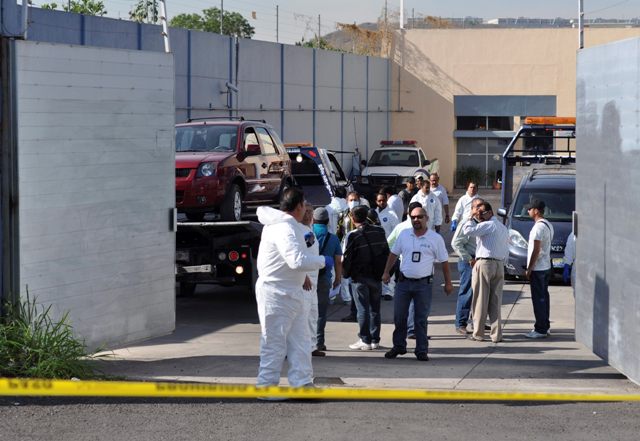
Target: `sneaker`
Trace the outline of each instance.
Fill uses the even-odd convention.
[[[467,336],[467,332],[466,327],[456,327],[455,329],[456,333]]]
[[[360,339],[356,343],[349,345],[349,348],[355,350],[370,350],[372,349],[372,345],[364,342]]]
[[[317,350],[312,351],[311,355],[314,356],[318,357],[322,357],[326,356],[326,353],[320,350],[316,349]]]
[[[416,354],[417,361],[428,361],[429,359],[427,353],[420,353]]]
[[[380,346],[378,342],[374,343],[373,341],[371,344],[371,349],[374,350],[379,349]]]
[[[385,353],[385,358],[389,359],[393,359],[397,357],[398,355],[402,355],[406,354],[406,350],[401,350],[397,349],[394,347]]]
[[[481,342],[485,340],[484,339],[483,337],[477,337],[473,335],[470,335],[467,337],[469,340]]]
[[[538,339],[547,338],[548,334],[546,334],[540,333],[534,330],[533,330],[526,334],[525,335],[526,338],[534,339]]]

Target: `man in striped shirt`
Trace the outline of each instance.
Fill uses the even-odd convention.
[[[487,313],[491,322],[490,339],[495,343],[502,340],[501,317],[501,309],[504,279],[504,262],[508,256],[508,229],[494,216],[491,205],[486,201],[478,207],[479,214],[461,227],[463,233],[476,238],[476,260],[472,272],[472,282],[473,298],[472,302],[474,333],[468,338],[478,341],[484,341],[484,326]]]

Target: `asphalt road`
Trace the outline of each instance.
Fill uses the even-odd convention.
[[[455,403],[379,402],[299,402],[267,403],[252,401],[207,401],[84,399],[20,399],[0,398],[0,440],[54,440],[77,441],[104,440],[152,441],[171,440],[297,440],[457,440],[472,439],[476,441],[512,440],[638,440],[640,403]]]

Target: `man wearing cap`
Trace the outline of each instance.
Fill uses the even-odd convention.
[[[530,281],[531,296],[535,318],[534,329],[525,335],[528,338],[536,339],[545,338],[549,335],[550,321],[550,301],[548,289],[551,265],[550,248],[554,233],[553,226],[544,218],[545,202],[535,198],[526,206],[529,216],[534,220],[534,225],[529,234],[527,267],[526,276]]]
[[[417,192],[416,183],[416,177],[411,177],[405,182],[406,188],[399,192],[398,196],[402,200],[403,206],[403,211],[402,216],[399,216],[399,218],[402,222],[402,220],[406,219],[406,213],[408,209],[409,204],[412,198]]]
[[[342,250],[337,236],[328,232],[329,214],[326,208],[321,207],[315,209],[313,213],[313,231],[317,239],[320,255],[332,257],[335,263],[335,278],[333,282],[333,288],[340,286],[342,278]],[[316,334],[316,346],[311,354],[314,356],[324,356],[326,348],[325,341],[325,330],[329,300],[329,292],[331,288],[331,284],[332,272],[322,269],[319,273],[317,288],[318,310]]]
[[[443,210],[442,205],[436,195],[430,192],[430,182],[426,179],[426,175],[423,175],[423,179],[416,180],[420,183],[420,190],[412,197],[411,202],[419,202],[426,211],[428,215],[428,221],[427,228],[434,231],[439,232],[443,220],[442,211]]]
[[[458,224],[460,221],[468,218],[471,210],[471,203],[474,199],[478,197],[478,187],[477,183],[473,182],[469,182],[467,188],[467,192],[457,201],[451,223],[451,230],[452,232],[456,231]]]

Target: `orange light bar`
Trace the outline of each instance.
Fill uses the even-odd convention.
[[[524,124],[533,125],[576,125],[576,117],[526,117],[524,123]]]
[[[310,142],[292,142],[290,143],[284,143],[284,146],[287,147],[311,147],[314,145]]]

